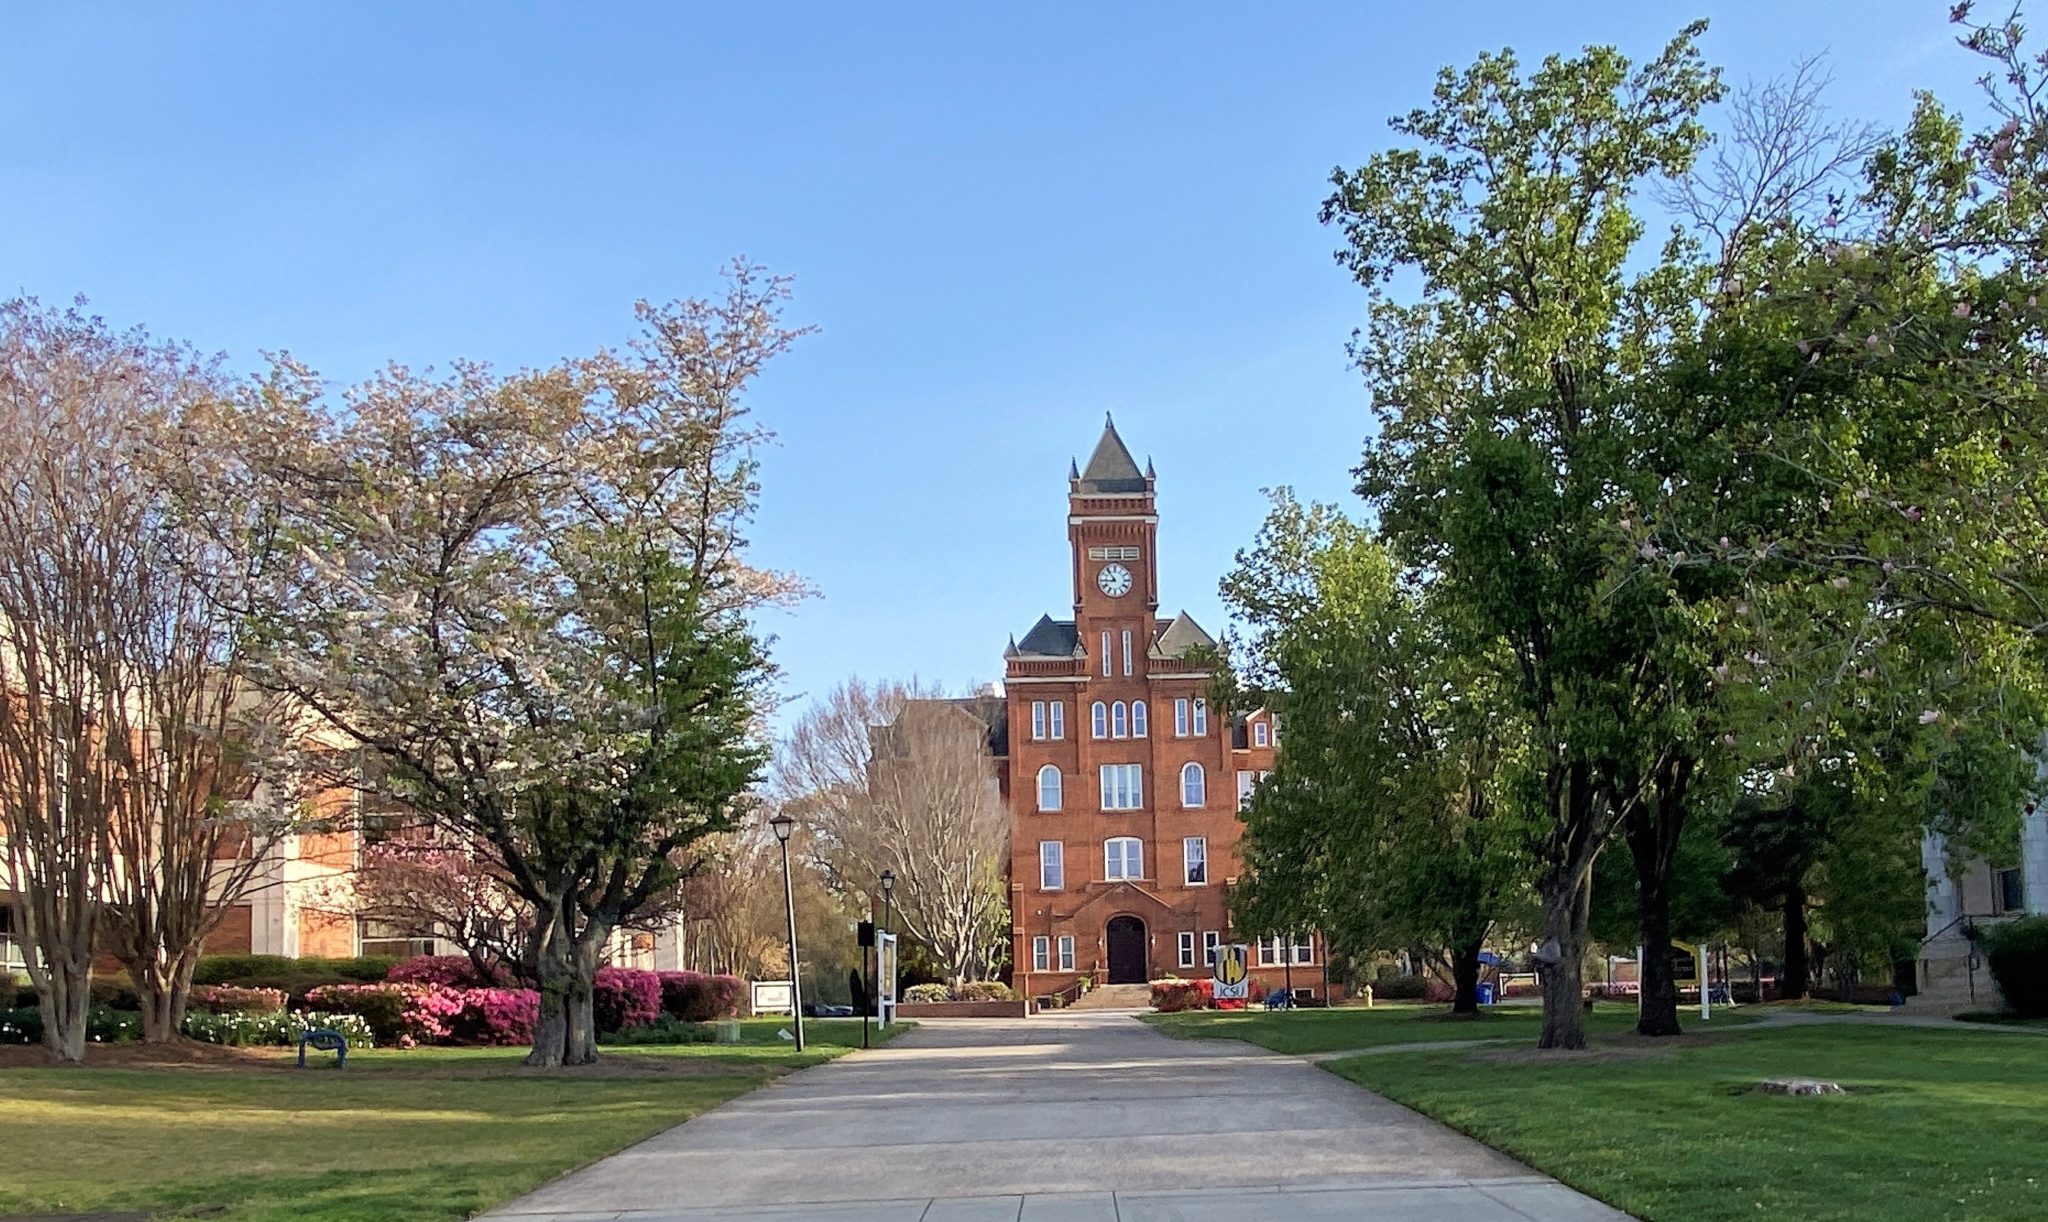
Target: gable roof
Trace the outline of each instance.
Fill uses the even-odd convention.
[[[1166,627],[1153,642],[1152,651],[1154,656],[1165,658],[1183,658],[1196,647],[1214,649],[1218,643],[1183,610]]]
[[[1112,419],[1106,415],[1105,427],[1086,467],[1079,474],[1077,491],[1084,495],[1144,493],[1147,489],[1147,480],[1117,432]]]
[[[1027,633],[1022,641],[1015,642],[1006,656],[1034,656],[1066,659],[1074,656],[1078,643],[1078,634],[1073,621],[1056,621],[1046,614]]]

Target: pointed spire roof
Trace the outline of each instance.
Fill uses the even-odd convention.
[[[1078,491],[1084,495],[1114,495],[1147,492],[1147,477],[1140,470],[1130,452],[1118,434],[1111,417],[1106,413],[1104,430],[1085,468],[1080,472]]]

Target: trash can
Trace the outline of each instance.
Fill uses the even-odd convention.
[[[1478,1005],[1490,1005],[1495,1003],[1495,985],[1490,982],[1479,982],[1476,987],[1476,997]]]

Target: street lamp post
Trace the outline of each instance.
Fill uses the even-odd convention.
[[[893,890],[896,880],[893,870],[885,868],[878,877],[884,900],[884,922],[881,928],[886,932],[893,919]],[[871,990],[874,998],[874,1005],[878,1008],[880,995],[879,980],[879,973],[882,961],[881,950],[881,939],[877,937],[875,954],[877,979],[873,982]]]
[[[801,1053],[805,1049],[796,923],[794,915],[793,892],[788,853],[788,843],[795,826],[795,820],[787,812],[779,811],[768,821],[780,845],[785,892],[793,1013],[795,1032],[795,1050]]]

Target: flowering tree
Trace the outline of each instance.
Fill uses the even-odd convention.
[[[237,421],[251,438],[234,464],[200,483],[267,487],[284,507],[274,546],[251,558],[267,579],[255,609],[265,645],[266,678],[380,760],[375,785],[452,843],[481,846],[528,912],[520,959],[543,995],[529,1062],[546,1067],[596,1058],[591,986],[609,936],[672,890],[699,839],[732,826],[766,755],[756,734],[769,669],[745,616],[796,591],[794,580],[747,564],[743,529],[757,496],[752,453],[769,435],[749,420],[745,393],[760,371],[800,335],[778,321],[788,285],[739,264],[724,299],[639,307],[643,331],[632,347],[504,377],[468,364],[441,378],[393,367],[330,408],[312,375],[284,361],[237,405]]]

